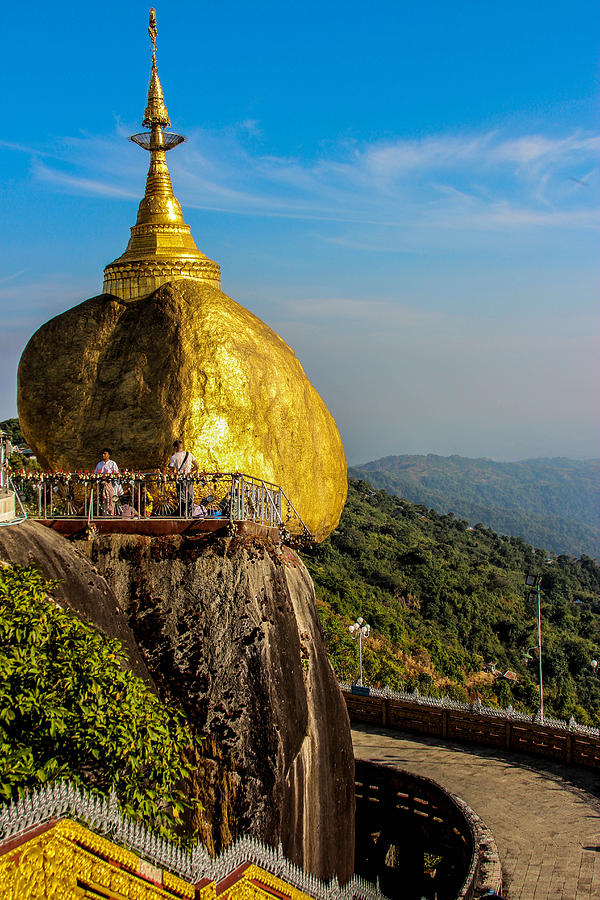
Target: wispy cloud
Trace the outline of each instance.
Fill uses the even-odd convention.
[[[15,280],[20,278],[24,274],[26,270],[22,269],[4,276],[0,277],[0,291],[2,290],[2,286]]]
[[[35,177],[58,188],[74,194],[87,194],[97,196],[107,196],[134,199],[140,195],[132,189],[110,183],[99,179],[85,177],[51,168],[40,162],[35,162],[33,168]]]
[[[471,134],[434,135],[418,140],[390,140],[367,143],[341,142],[312,159],[277,156],[264,151],[266,139],[256,142],[248,139],[260,135],[260,123],[248,119],[225,132],[195,131],[186,145],[168,158],[177,193],[185,208],[208,209],[230,213],[341,223],[348,228],[316,236],[358,248],[382,247],[378,236],[358,235],[353,227],[395,229],[398,233],[386,243],[391,248],[413,247],[428,234],[459,230],[473,232],[550,228],[577,229],[595,227],[598,186],[596,160],[600,145],[600,135],[580,132],[560,135],[536,134],[504,134],[494,131]],[[144,166],[134,148],[121,139],[126,130],[119,122],[114,137],[83,136],[66,138],[51,149],[10,146],[33,156],[32,175],[57,190],[130,199],[141,196]]]

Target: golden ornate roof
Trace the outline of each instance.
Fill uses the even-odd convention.
[[[155,10],[151,8],[149,30],[152,48],[152,69],[147,102],[142,124],[151,131],[131,136],[134,142],[150,153],[150,164],[147,177],[145,194],[139,206],[136,224],[131,229],[131,237],[124,253],[105,268],[103,291],[125,300],[135,300],[150,294],[165,282],[181,278],[208,283],[220,288],[220,266],[198,250],[189,227],[184,221],[180,203],[174,195],[165,153],[185,140],[181,136],[165,131],[170,121],[157,68],[156,51],[157,26]]]
[[[225,900],[270,900],[274,897],[284,900],[311,900],[313,895],[303,892],[267,870],[250,862],[238,865],[218,882],[206,877],[192,883],[146,860],[130,850],[96,834],[76,821],[69,819],[54,820],[30,830],[0,846],[0,895],[3,900],[40,900],[51,897],[90,898],[109,897],[122,900],[214,900],[217,896]]]

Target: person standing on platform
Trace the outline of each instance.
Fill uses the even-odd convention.
[[[106,477],[101,480],[98,485],[100,512],[102,516],[110,516],[114,514],[114,499],[116,492],[115,482],[112,478]],[[113,476],[119,474],[119,468],[116,462],[111,459],[112,450],[106,447],[102,451],[102,458],[95,467],[95,473],[106,476]]]
[[[190,474],[198,472],[198,464],[196,460],[190,452],[184,449],[184,445],[182,440],[175,440],[173,446],[174,452],[169,461],[169,469],[178,476],[178,495],[179,515],[187,518],[191,516],[193,506],[194,486],[192,481],[188,477]]]

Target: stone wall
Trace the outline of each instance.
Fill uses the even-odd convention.
[[[354,694],[345,686],[343,692],[351,720],[406,731],[425,734],[453,741],[477,743],[502,749],[545,757],[569,764],[598,769],[600,765],[600,738],[595,728],[545,718],[543,725],[537,718],[510,710],[495,709],[434,698],[408,698],[390,691],[387,697],[385,690],[373,689],[370,696]]]

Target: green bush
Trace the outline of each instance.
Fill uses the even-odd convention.
[[[143,680],[127,669],[124,651],[118,641],[110,639],[80,620],[72,611],[59,608],[48,595],[57,584],[46,580],[34,567],[7,566],[0,569],[0,797],[13,798],[23,789],[66,777],[104,795],[114,790],[123,811],[172,837],[178,833],[183,814],[191,808],[181,788],[191,773],[191,759],[198,742],[181,714],[162,703]]]

